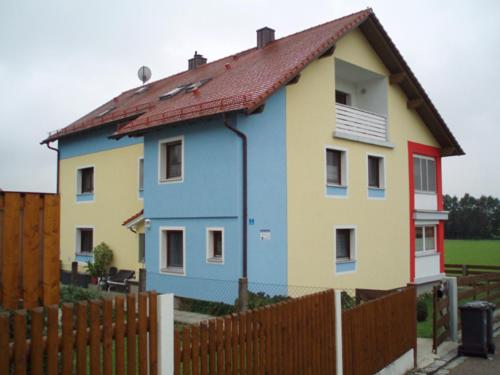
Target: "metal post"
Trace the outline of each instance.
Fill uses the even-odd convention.
[[[145,268],[140,268],[139,271],[139,292],[143,292],[146,291],[146,277],[147,273]]]
[[[238,289],[238,293],[239,299],[238,297],[239,306],[237,306],[239,310],[239,311],[243,312],[248,310],[248,279],[245,277],[243,277],[239,279],[238,285],[239,291]]]
[[[342,336],[342,310],[341,295],[341,291],[335,290],[335,324],[336,346],[336,375],[343,375],[343,359]]]
[[[457,278],[455,277],[444,277],[447,282],[447,286],[449,302],[448,312],[450,317],[449,323],[450,327],[450,337],[452,341],[458,341],[458,300],[457,293],[458,295]]]

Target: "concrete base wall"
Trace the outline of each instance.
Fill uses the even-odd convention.
[[[414,351],[415,350],[411,349],[400,357],[395,361],[380,371],[375,374],[377,375],[402,375],[406,373],[414,368]]]

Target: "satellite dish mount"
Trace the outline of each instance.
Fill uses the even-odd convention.
[[[138,71],[138,76],[140,80],[141,80],[143,85],[150,79],[152,74],[150,68],[146,66],[141,66]]]

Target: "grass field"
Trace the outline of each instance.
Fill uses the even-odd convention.
[[[454,264],[492,265],[500,265],[500,240],[445,240],[445,263]]]

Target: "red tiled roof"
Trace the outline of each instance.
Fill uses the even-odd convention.
[[[140,217],[144,214],[144,209],[141,210],[127,219],[122,223],[122,226],[125,226],[130,223],[136,219]]]
[[[118,138],[126,135],[141,134],[150,129],[155,127],[232,111],[242,110],[250,114],[278,89],[290,81],[310,63],[332,48],[336,42],[352,29],[359,27],[392,73],[404,72],[408,78],[400,86],[410,99],[421,98],[425,105],[417,111],[443,148],[443,155],[461,155],[463,151],[435,107],[370,8],[276,40],[260,49],[256,47],[148,84],[147,90],[137,93],[138,87],[125,92],[66,127],[50,135],[42,143],[50,142],[74,133],[112,123],[117,124],[117,129],[114,135]],[[160,100],[161,95],[179,86],[200,81],[206,79],[211,80],[193,92],[181,93],[165,100]],[[115,108],[101,117],[97,116],[110,108]]]
[[[356,27],[373,12],[370,8],[277,40],[260,49],[255,48],[202,65],[195,69],[186,71],[149,84],[147,90],[138,94],[134,94],[140,87],[126,91],[68,126],[50,135],[43,142],[50,142],[71,134],[113,122],[124,121],[115,134],[120,136],[165,124],[236,110],[245,110],[250,112],[260,106],[263,101],[302,70],[305,66],[323,53],[347,32]],[[159,96],[181,85],[199,81],[208,78],[212,79],[194,92],[182,93],[171,98],[160,101]],[[116,108],[102,117],[95,117],[109,108]]]

